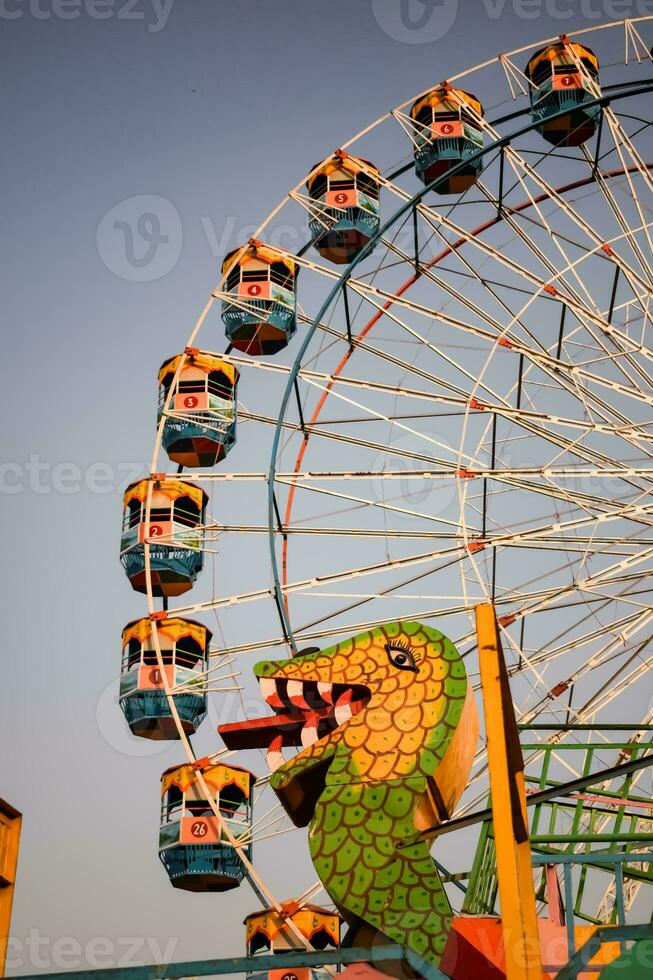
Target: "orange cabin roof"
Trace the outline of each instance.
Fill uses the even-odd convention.
[[[303,904],[292,911],[288,908],[290,918],[299,931],[310,941],[316,933],[324,931],[329,935],[334,945],[339,946],[341,917],[338,912],[310,904]],[[273,907],[249,914],[244,920],[246,928],[246,941],[249,946],[256,935],[262,935],[271,943],[277,935],[282,934],[285,930],[285,920]],[[283,903],[287,908],[295,903]]]
[[[184,496],[188,497],[203,511],[208,501],[208,496],[202,488],[187,481],[177,480],[173,478],[153,481],[148,477],[129,485],[125,491],[123,498],[123,509],[126,510],[130,502],[135,499],[144,502],[147,496],[149,486],[152,481],[156,490],[172,501]]]
[[[267,263],[282,262],[296,278],[299,269],[293,258],[282,252],[262,243],[255,244],[251,242],[246,245],[229,251],[223,258],[221,269],[224,275],[234,264],[234,259],[238,254],[237,265],[242,265],[248,261],[255,258]]]
[[[315,167],[320,167],[306,180],[306,187],[310,190],[316,178],[323,175],[327,176],[335,171],[342,170],[346,171],[353,175],[362,172],[369,174],[373,177],[377,177],[380,173],[377,167],[367,159],[347,155],[343,153],[342,156],[335,154],[327,159],[321,165],[316,163]]]
[[[311,903],[303,903],[297,907],[297,912],[305,910],[341,919],[340,914],[332,909],[328,909]],[[250,913],[244,918],[243,923],[244,924],[253,919],[272,913],[276,914],[276,910],[272,908],[266,908]],[[282,906],[294,905],[296,903],[292,902],[281,903]]]
[[[425,106],[442,107],[442,111],[455,111],[461,108],[460,102],[467,104],[480,116],[484,117],[484,109],[482,103],[471,93],[445,85],[441,85],[422,96],[412,105],[410,112],[411,118],[415,119],[421,108]]]
[[[245,797],[249,798],[257,777],[248,770],[237,765],[217,763],[217,764],[204,766],[199,770],[210,789],[219,792],[226,786],[235,785],[242,791]],[[173,766],[164,771],[161,778],[161,792],[162,798],[173,785],[184,792],[198,782],[198,770],[190,764],[185,764],[180,766]]]
[[[192,365],[207,373],[220,371],[235,385],[239,378],[240,374],[236,366],[215,356],[200,351],[196,354],[185,355],[185,365]],[[158,374],[158,379],[161,384],[165,377],[176,372],[183,355],[176,355],[165,360],[160,367]]]
[[[203,624],[192,620],[176,617],[157,619],[156,626],[159,634],[164,634],[175,641],[185,636],[190,636],[202,647],[206,649],[212,637],[212,632]],[[143,617],[129,622],[122,631],[122,640],[123,646],[133,638],[137,639],[142,643],[147,641],[152,633],[152,622],[149,617]]]
[[[556,42],[539,49],[528,61],[525,71],[526,76],[531,79],[536,69],[543,61],[556,62],[573,65],[574,61],[570,53],[565,52],[566,45],[562,42]],[[569,46],[578,59],[587,59],[593,66],[597,73],[599,69],[599,62],[597,57],[591,49],[575,42],[568,42]]]

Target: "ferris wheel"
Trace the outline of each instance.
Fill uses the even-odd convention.
[[[652,160],[650,16],[586,29],[500,54],[401,103],[321,160],[292,188],[251,239],[224,256],[220,278],[188,336],[160,367],[158,424],[149,476],[125,491],[121,561],[134,588],[146,597],[147,608],[124,629],[120,704],[135,736],[180,740],[180,764],[162,776],[161,858],[175,886],[219,892],[248,878],[261,906],[280,914],[298,945],[311,941],[294,914],[312,901],[329,901],[303,853],[303,842],[268,786],[269,773],[296,747],[320,738],[320,718],[339,723],[355,710],[356,692],[314,692],[311,705],[291,685],[267,687],[255,705],[254,663],[324,648],[387,623],[417,621],[443,632],[461,653],[473,690],[480,686],[473,608],[491,601],[501,630],[517,719],[526,735],[526,767],[535,786],[612,767],[651,739],[653,519]],[[600,812],[589,798],[540,819],[539,844],[577,850],[622,831],[609,798],[641,802],[643,770],[618,786],[606,775]],[[628,906],[647,900],[648,872],[639,867],[619,885],[601,880],[589,893],[591,921],[610,921],[619,887]],[[488,908],[479,875],[484,851],[466,876],[453,874],[436,843],[434,850],[454,908]],[[455,816],[472,814],[488,796],[487,760],[482,741]],[[195,733],[207,714],[224,736],[209,755],[194,751]],[[279,835],[294,834],[298,861],[290,870],[274,861]],[[643,823],[630,822],[628,844],[637,854]],[[299,229],[296,249],[282,247],[288,228]],[[276,711],[274,731],[255,719]],[[259,763],[236,750],[261,749]]]

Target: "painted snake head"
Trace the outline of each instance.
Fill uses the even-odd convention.
[[[446,773],[445,787],[435,786],[438,815],[443,820],[465,785],[474,751],[478,729],[474,701],[470,694],[463,662],[453,643],[437,630],[414,622],[399,621],[369,630],[323,651],[310,651],[284,661],[263,661],[254,667],[264,699],[275,713],[268,717],[219,727],[219,731],[229,748],[267,748],[270,768],[276,771],[271,783],[296,823],[307,823],[324,784],[353,779],[370,782],[423,777],[433,781],[440,770]],[[285,763],[281,751],[284,746],[301,746],[301,751]]]

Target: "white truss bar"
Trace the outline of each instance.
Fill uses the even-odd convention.
[[[294,630],[296,638],[303,643],[340,636],[349,631],[353,634],[375,628],[387,622],[387,617],[367,620],[354,624],[309,631],[307,627]],[[421,616],[426,620],[440,617],[461,615],[470,620],[473,615],[474,604],[462,600],[458,605],[445,607],[440,604],[431,610],[414,610],[404,614],[405,619],[416,619]],[[498,595],[493,602],[496,608],[512,607],[516,603],[527,604],[531,601],[549,596],[557,596],[560,587],[555,586],[529,593]],[[224,653],[233,656],[282,646],[286,643],[283,635],[278,637],[225,647]],[[592,603],[609,603],[613,599],[598,595],[590,595],[590,597],[562,603],[559,608],[567,608],[574,605],[580,605],[591,608]],[[650,578],[650,570],[645,570],[612,579],[616,582],[623,581],[634,583]],[[475,634],[473,630],[455,639],[456,646],[469,645],[475,643]],[[170,610],[170,615],[181,615],[182,609]],[[188,607],[187,611],[200,611],[195,607]],[[509,643],[513,646],[512,639],[508,636]]]
[[[330,384],[335,383],[388,393],[460,407],[469,402],[468,397],[460,398],[438,395],[413,389],[396,388],[360,379],[337,377],[314,371],[300,370],[299,377],[305,380],[321,379]],[[538,419],[560,425],[625,436],[625,427],[560,417],[533,411],[483,403],[482,410],[493,412],[516,421]],[[281,366],[262,363],[244,361],[245,366],[276,369],[287,373],[288,369]],[[550,434],[544,428],[536,429],[531,426],[528,431],[538,432],[545,438],[550,439]],[[380,355],[383,354],[369,345],[355,344],[368,352]],[[519,347],[515,351],[532,359],[532,353],[529,348]],[[229,356],[224,359],[240,365],[242,359]],[[642,432],[641,436],[649,441],[653,438],[652,434]],[[630,423],[629,428],[637,430],[638,436],[641,430],[635,423]],[[572,444],[568,443],[569,449],[583,455],[579,450],[572,450]],[[344,335],[331,331],[339,337]],[[402,364],[406,369],[411,366]],[[311,428],[311,433],[317,431]]]
[[[411,567],[444,557],[457,555],[464,558],[464,551],[459,545],[432,552],[428,552],[407,557],[392,559],[344,571],[302,580],[282,587],[282,592],[288,595],[325,584],[343,581],[385,572],[396,568]],[[268,588],[224,597],[177,608],[174,615],[181,615],[228,607],[265,598],[274,598],[273,588]]]
[[[284,586],[282,590],[285,595],[309,590],[326,584],[349,580],[372,574],[382,573],[394,568],[411,567],[449,556],[462,558],[466,555],[460,545],[436,551],[382,562],[367,566],[304,580]],[[625,558],[586,578],[562,589],[553,590],[554,597],[559,599],[578,591],[587,591],[601,584],[605,579],[614,580],[617,573],[627,570],[644,560],[653,557],[653,548]],[[214,609],[227,607],[246,602],[273,597],[274,591],[269,588],[247,593],[229,596],[178,608],[174,615],[184,615]],[[515,619],[541,611],[552,603],[550,596],[529,607],[522,607],[515,615]],[[527,534],[510,536],[509,540],[516,538],[535,537],[538,532],[536,530]],[[573,521],[566,524],[578,526],[582,521]],[[493,545],[501,544],[500,540]]]
[[[568,653],[582,648],[609,633],[615,633],[619,641],[625,643],[627,639],[626,627],[637,624],[648,609],[639,608],[634,612],[605,626],[601,626],[584,634],[575,637],[568,642],[552,648],[547,643],[547,650],[540,654],[535,654],[532,658],[533,662],[538,663],[551,662]],[[517,672],[517,668],[509,668],[509,673]]]
[[[303,488],[308,491],[340,499],[390,512],[403,514],[409,516],[418,518],[422,520],[451,527],[458,528],[459,525],[457,521],[450,520],[438,515],[434,515],[400,506],[340,492],[308,484],[304,484]],[[291,482],[288,486],[294,486]]]
[[[281,525],[275,532],[282,537],[305,535],[359,537],[419,540],[454,540],[463,538],[462,530],[443,531],[409,530],[339,526],[306,526],[301,524]],[[515,542],[501,547],[534,547],[555,550],[586,551],[589,545],[590,553],[631,554],[640,548],[643,543],[653,545],[653,538],[638,539],[631,541],[620,536],[574,536],[571,540],[562,536],[540,537],[535,545],[528,542]],[[219,533],[256,534],[267,535],[269,531],[268,525],[215,524],[215,528]],[[485,539],[491,547],[494,542],[493,534],[488,534]],[[214,528],[209,525],[209,530]]]
[[[528,420],[538,417],[539,413],[521,409],[504,408],[499,406],[480,403],[474,405],[479,410],[489,410],[516,421],[526,429],[582,458],[597,460],[609,458],[597,452],[579,448],[576,441],[563,440],[562,436],[555,437],[548,428],[528,424]],[[602,430],[617,434],[632,444],[633,440],[628,433],[634,431],[639,441],[639,427],[624,416],[616,412],[593,392],[586,390],[587,399],[600,407],[594,411],[605,417],[601,409],[610,410],[619,417],[620,426],[609,425],[605,427],[595,420],[583,423],[591,428],[597,426],[597,431]],[[569,382],[558,374],[553,367],[545,362],[541,362],[537,364],[554,381],[561,385],[571,394],[579,400],[578,388],[573,377]],[[576,425],[572,420],[563,420],[549,415],[548,420],[562,424]],[[535,360],[529,348],[519,348],[515,353],[522,353],[531,360]],[[354,346],[376,353],[380,353],[368,345],[361,345],[354,340]],[[344,335],[337,334],[341,340],[345,339]],[[469,398],[470,405],[477,400]],[[644,438],[649,439],[649,434],[643,433]],[[638,440],[636,448],[641,448]],[[330,327],[329,332],[336,334]],[[564,362],[555,361],[556,365]],[[584,424],[579,422],[579,428]]]
[[[321,480],[400,479],[441,479],[482,477],[499,480],[509,477],[538,476],[548,479],[582,479],[604,476],[628,477],[637,476],[653,479],[653,466],[624,466],[589,467],[577,465],[567,466],[515,467],[510,469],[480,468],[460,473],[455,466],[445,464],[443,469],[417,469],[349,471],[299,471],[279,472],[275,475],[282,482]],[[184,473],[185,478],[207,482],[255,481],[267,481],[267,472],[211,472],[190,470]],[[178,474],[172,473],[165,476],[172,478]]]
[[[525,279],[535,287],[538,294],[543,295],[547,294],[551,283],[505,256],[502,252],[480,238],[478,234],[471,232],[454,222],[446,215],[432,205],[422,202],[415,207],[423,219],[445,244],[447,248],[459,253],[442,234],[441,228],[445,228],[460,240],[464,241],[502,265],[519,278]],[[597,310],[587,306],[574,296],[557,291],[555,298],[569,307],[581,322],[585,319],[593,322],[605,333],[619,338],[625,343],[635,347],[631,339],[601,317]],[[390,188],[406,202],[411,197],[387,180],[383,180],[384,185]],[[593,248],[586,250],[584,257],[600,253],[605,243],[601,243]],[[637,351],[653,359],[653,351],[643,348],[637,347]],[[515,209],[504,206],[503,217],[519,212]],[[537,208],[537,203],[531,194],[526,190],[528,202]],[[504,331],[503,336],[510,341],[514,338],[508,331]],[[405,297],[395,297],[392,302],[402,303]],[[567,269],[557,270],[557,277],[563,274]],[[569,267],[583,260],[583,256],[575,263],[570,263]]]
[[[497,57],[503,70],[511,92],[513,99],[517,98],[517,95],[528,95],[532,83],[527,77],[510,59],[508,55],[501,54]]]
[[[603,696],[595,701],[594,697],[588,702],[586,711],[597,712],[602,710],[631,686],[633,682],[637,680],[650,671],[653,666],[653,655],[641,663],[628,675],[610,690],[605,692]],[[619,675],[620,671],[617,671],[610,680],[614,680]],[[634,656],[639,657],[639,652]]]
[[[527,176],[567,215],[595,246],[595,250],[604,248],[605,243],[586,220],[573,209],[565,199],[545,179],[540,172],[534,169],[509,142],[504,148],[505,155],[512,167],[516,177],[528,196],[532,198],[523,178]],[[651,292],[651,285],[641,278],[613,247],[606,255],[619,266],[629,282],[637,284],[644,293]],[[463,104],[467,111],[474,116],[478,126],[494,140],[500,139],[500,135],[491,124],[477,113],[471,106]],[[453,98],[457,99],[454,92]],[[462,102],[458,99],[462,107]]]
[[[555,291],[562,283],[568,292],[561,296],[570,295],[579,308],[575,314],[584,327],[606,356],[611,356],[592,329],[592,323],[598,319],[602,331],[607,334],[619,351],[646,381],[649,385],[653,383],[653,379],[643,373],[641,367],[633,362],[629,351],[621,349],[617,343],[619,331],[614,329],[610,323],[608,330],[600,323],[603,319],[587,290],[583,287],[592,309],[593,316],[589,317],[581,310],[587,309],[577,291],[569,282],[565,274],[570,271],[579,283],[583,285],[576,268],[583,258],[571,262],[559,241],[559,237],[549,225],[535,199],[531,195],[531,201],[541,219],[541,227],[546,230],[558,249],[565,262],[565,267],[561,271],[548,259],[544,253],[520,227],[510,213],[506,212],[504,219],[523,243],[539,260],[551,275],[556,284]],[[611,357],[614,364],[624,375],[630,384],[634,384],[632,377],[626,372],[622,364],[613,357]],[[478,185],[489,201],[493,201],[492,195],[479,179]],[[535,297],[532,297],[520,312],[521,316]],[[637,349],[637,345],[631,339],[627,345],[632,349]]]
[[[635,431],[638,439],[653,443],[653,431],[647,432],[642,426],[653,426],[653,417],[646,423],[631,423],[627,425],[618,425],[555,415],[534,409],[529,409],[498,406],[491,403],[482,403],[476,406],[474,410],[483,411],[488,415],[495,414],[509,421],[518,423],[522,420],[538,422],[545,422],[549,425],[574,428],[587,433],[597,433],[621,437],[628,431]],[[358,445],[372,449],[382,449],[389,454],[418,459],[429,462],[433,462],[433,457],[390,446],[335,433],[321,427],[330,424],[346,425],[349,421],[356,424],[366,421],[383,421],[370,417],[351,420],[334,419],[331,423],[325,421],[312,425],[307,422],[302,430],[301,423],[282,422],[283,427],[296,432],[305,432],[309,435],[325,438],[335,438],[352,445]],[[271,425],[277,425],[275,418],[259,415],[239,409],[239,419],[255,421]],[[435,396],[441,403],[463,410],[469,407],[470,398],[459,399]],[[527,430],[542,437],[546,435],[546,430],[537,428]],[[408,390],[397,389],[398,394],[408,394]],[[571,452],[574,443],[570,441],[568,448]]]
[[[329,386],[305,377],[306,382],[324,392],[328,391],[331,396],[356,408],[372,417],[390,424],[396,428],[442,450],[452,453],[453,451],[449,444],[401,422],[397,418],[377,411],[337,391],[333,390]],[[465,457],[465,463],[471,466],[475,465],[475,460],[471,457]]]
[[[640,175],[648,187],[649,191],[653,191],[653,184],[648,169],[610,105],[606,104],[602,110],[604,116],[607,120],[611,130],[615,147],[622,161],[621,146],[626,147]],[[574,62],[579,72],[586,82],[588,89],[595,98],[600,98],[601,94],[600,88],[596,80],[592,77],[578,57],[575,51],[571,45],[565,44],[566,50]],[[638,207],[638,212],[640,216],[640,220],[644,221],[638,201],[635,196],[635,202]]]
[[[464,291],[458,291],[444,279],[436,274],[428,265],[420,266],[420,278],[426,279],[432,282],[440,289],[475,315],[479,313],[479,307],[466,297]],[[487,280],[481,278],[475,270],[473,276],[492,297],[495,302],[502,307],[510,317],[510,326],[518,325],[536,345],[544,349],[539,343],[519,317],[494,290],[489,288]],[[498,335],[502,335],[505,329],[504,325],[486,310],[482,312],[484,321],[494,327]],[[384,244],[408,264],[412,264],[412,258],[402,250],[384,240]],[[466,260],[457,252],[455,256],[467,266]],[[388,316],[387,303],[381,311]],[[438,347],[438,352],[442,357],[442,352]],[[447,239],[441,238],[443,242]],[[401,296],[397,302],[400,303]],[[462,275],[458,271],[457,275]]]
[[[336,432],[306,423],[303,427],[300,423],[294,423],[287,421],[282,421],[282,427],[290,431],[342,443],[367,449],[377,452],[423,462],[437,462],[436,458],[431,455],[368,440],[361,439],[341,432]],[[276,426],[277,422],[274,418],[269,418],[248,413],[243,413],[243,417],[253,421]],[[385,421],[371,417],[361,421]]]
[[[623,628],[618,636],[613,638],[607,643],[585,663],[565,678],[563,692],[591,671],[600,666],[608,659],[608,655],[614,652],[616,645],[624,645],[624,638],[629,639],[650,623],[653,618],[653,610],[647,609],[639,613],[627,627]],[[520,718],[522,724],[528,724],[533,720],[546,704],[555,697],[556,685]],[[588,714],[594,697],[587,704],[581,708],[571,710],[580,717],[583,712]],[[594,710],[601,710],[598,704]]]
[[[545,699],[544,698],[534,713],[528,712],[522,714],[517,718],[520,724],[529,724],[533,722],[534,718],[541,714],[546,707],[549,701],[556,697],[554,688]],[[578,723],[587,722],[591,716],[593,720],[598,710],[575,709],[568,705],[564,705],[561,709],[566,713],[574,714]],[[543,746],[557,744],[569,737],[572,733],[568,731],[561,730],[554,733],[543,742]],[[484,795],[484,793],[464,805],[454,816],[462,815],[477,805]],[[469,786],[478,781],[488,768],[486,763],[470,779]],[[543,753],[539,751],[534,753],[525,760],[527,765],[542,757]],[[486,749],[481,749],[477,754],[475,761],[479,762],[486,757]],[[586,666],[582,670],[577,680],[579,680],[592,669]],[[621,685],[620,694],[632,683],[632,677],[627,685]]]
[[[615,219],[622,231],[640,265],[643,274],[651,280],[651,269],[634,233],[635,229],[631,228],[617,203],[603,169],[599,166],[595,167],[594,161],[584,143],[581,147],[581,151],[588,165],[592,170],[598,185]],[[623,172],[627,179],[631,194],[639,210],[640,228],[644,230],[651,247],[650,237],[647,226],[635,195],[627,168]],[[623,163],[623,158],[618,146],[617,151]]]
[[[653,60],[649,48],[643,40],[634,26],[634,22],[630,19],[624,19],[625,39],[625,64],[629,64],[629,55],[631,46],[635,57],[640,64],[642,57],[645,59]]]
[[[603,569],[558,590],[555,597],[558,601],[576,592],[587,592],[616,580],[614,576],[631,569],[636,565],[653,557],[653,549],[646,548],[637,555],[624,558],[618,562],[610,564]],[[551,607],[552,603],[551,596],[537,602],[532,605],[525,605],[514,612],[515,621],[535,612],[539,612]]]

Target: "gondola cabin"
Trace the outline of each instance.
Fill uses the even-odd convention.
[[[236,765],[208,764],[200,768],[184,765],[170,768],[162,775],[162,802],[159,844],[159,856],[174,887],[195,892],[221,892],[238,886],[244,877],[245,867],[239,853],[229,842],[224,831],[224,824],[235,837],[241,837],[252,829],[252,794],[256,778],[251,772]],[[249,861],[251,857],[251,844],[243,849]],[[210,801],[216,804],[220,817],[216,817]],[[199,772],[203,778],[206,789],[201,785]]]
[[[151,478],[133,483],[126,489],[123,500],[123,524],[121,542],[121,561],[134,590],[142,593],[146,592],[145,542],[149,543],[152,595],[169,597],[181,595],[190,589],[203,565],[203,537],[201,529],[204,523],[208,498],[203,489],[189,482],[170,478]],[[147,511],[148,489],[151,482],[152,488],[149,515]]]
[[[309,942],[315,950],[336,949],[340,946],[341,917],[338,913],[312,904],[300,904],[296,902],[282,903],[282,909],[294,926]],[[247,916],[244,922],[246,929],[246,949],[249,957],[267,953],[282,953],[296,947],[297,941],[289,930],[286,919],[273,908],[258,910]],[[300,980],[321,980],[330,976],[325,970],[312,970],[307,967],[293,968],[292,973]],[[290,971],[286,970],[269,970],[268,980],[281,980]]]
[[[211,467],[222,460],[236,442],[237,388],[239,373],[235,366],[217,357],[195,350],[186,353],[178,375],[174,380],[183,356],[178,355],[165,361],[159,371],[159,422],[163,415],[165,405],[165,421],[162,438],[163,446],[171,460],[183,466],[192,468]]]
[[[483,135],[480,120],[484,114],[483,106],[476,97],[466,92],[444,84],[422,96],[413,105],[410,112],[413,128],[415,171],[420,180],[427,185],[437,180],[433,189],[441,194],[459,194],[469,189],[476,181],[483,167],[482,158],[476,155],[483,146]]]
[[[167,618],[166,613],[157,613],[152,618],[146,617],[131,622],[122,630],[122,659],[120,683],[120,705],[133,735],[155,740],[176,739],[180,736],[165,693],[165,686],[153,639],[153,630],[156,629],[167,686],[174,689],[172,696],[185,735],[193,735],[207,714],[207,686],[208,654],[211,632],[203,625],[194,621],[175,617]]]
[[[222,316],[230,344],[239,351],[255,356],[276,353],[286,347],[296,330],[296,287],[298,268],[294,260],[283,253],[252,240],[245,249],[237,249],[228,253],[222,264],[222,270],[226,277],[223,284]]]
[[[569,147],[582,145],[592,136],[596,128],[601,110],[599,105],[589,105],[599,95],[598,84],[599,63],[595,54],[588,47],[562,39],[559,43],[551,44],[540,50],[530,59],[526,67],[526,75],[531,84],[530,95],[532,118],[539,133],[552,145]]]
[[[314,246],[323,258],[335,264],[347,264],[355,258],[378,230],[380,221],[379,195],[380,191],[379,170],[367,161],[350,156],[339,150],[335,155],[321,165],[311,176],[307,182],[311,216],[309,226]]]

